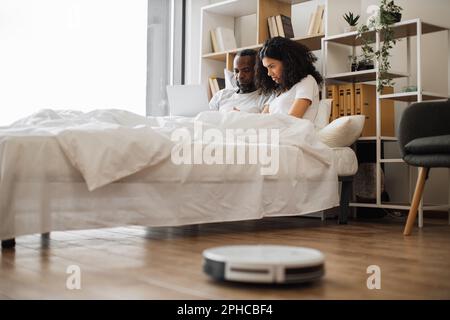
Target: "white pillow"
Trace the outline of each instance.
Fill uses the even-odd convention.
[[[224,69],[225,87],[227,89],[237,89],[237,85],[236,80],[234,76],[234,73],[226,69]]]
[[[332,99],[322,99],[320,101],[316,117],[314,121],[314,124],[317,130],[319,130],[323,128],[329,124],[329,120],[331,112]]]
[[[346,116],[338,118],[320,130],[318,132],[319,137],[322,142],[333,148],[336,147],[346,147],[352,145],[360,136],[362,132],[364,125],[365,120],[365,116],[361,115],[353,115],[351,116]]]

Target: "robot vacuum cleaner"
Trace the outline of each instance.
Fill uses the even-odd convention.
[[[216,280],[241,282],[260,283],[275,283],[279,284],[311,282],[319,279],[325,274],[324,263],[324,256],[320,251],[313,249],[301,247],[274,245],[237,245],[233,246],[225,246],[208,249],[203,252],[203,268],[204,272]]]

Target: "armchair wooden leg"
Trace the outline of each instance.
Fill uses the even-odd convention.
[[[417,215],[417,211],[423,192],[426,180],[430,169],[428,168],[420,167],[419,173],[417,181],[415,190],[412,201],[406,224],[404,230],[403,234],[406,236],[411,234],[412,229]]]

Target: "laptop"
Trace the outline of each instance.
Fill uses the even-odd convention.
[[[166,87],[168,99],[170,116],[181,116],[192,117],[196,116],[200,112],[209,110],[209,104],[208,99],[207,92],[206,88],[202,85],[170,85]]]

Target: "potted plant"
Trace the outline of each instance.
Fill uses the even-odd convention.
[[[397,40],[394,37],[394,32],[391,25],[401,19],[401,12],[402,8],[394,4],[394,0],[382,0],[377,14],[370,18],[369,19],[367,24],[361,25],[358,29],[358,33],[357,38],[361,38],[362,46],[361,45],[363,59],[367,61],[378,61],[378,69],[379,75],[377,85],[377,89],[380,94],[385,86],[391,86],[395,83],[387,76],[391,66],[389,61],[390,51],[396,43]],[[381,33],[380,34],[381,39],[383,39],[378,50],[374,50],[373,45],[375,41],[375,35],[371,30]]]
[[[344,32],[349,32],[356,31],[357,29],[357,23],[360,17],[360,15],[353,16],[355,15],[351,12],[349,12],[343,15],[344,20],[348,23],[348,26],[346,26]]]
[[[402,8],[400,6],[396,5],[395,4],[393,0],[389,1],[384,0],[381,7],[380,8],[380,16],[381,22],[387,24],[387,25],[401,21],[402,14],[401,13]]]

